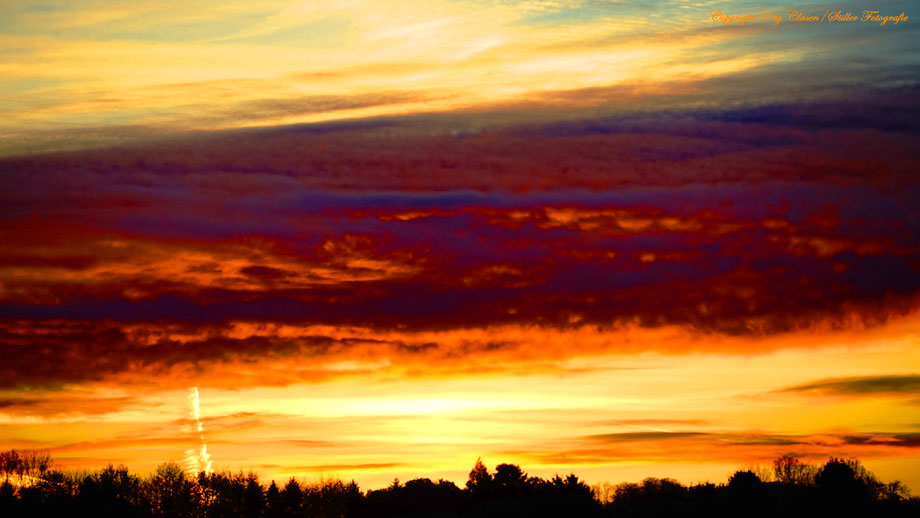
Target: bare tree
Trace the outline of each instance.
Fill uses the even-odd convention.
[[[51,458],[49,452],[34,450],[13,450],[0,452],[0,475],[6,483],[14,482],[20,486],[31,486],[41,480],[51,467]]]
[[[815,475],[815,468],[808,464],[802,462],[797,458],[789,455],[785,455],[776,459],[773,464],[775,480],[783,484],[790,484],[807,485],[811,484]]]

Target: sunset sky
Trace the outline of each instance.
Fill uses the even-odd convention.
[[[878,16],[863,20],[864,4],[718,2],[512,1],[26,1],[0,1],[0,449],[48,449],[60,468],[93,469],[113,462],[143,473],[170,459],[194,469],[256,470],[264,481],[337,475],[369,489],[422,476],[463,482],[475,461],[517,463],[533,476],[574,472],[591,483],[634,481],[650,476],[722,483],[731,472],[790,454],[817,464],[832,456],[858,458],[884,480],[899,479],[920,493],[920,11],[908,2],[872,2]],[[859,19],[829,22],[839,12]]]

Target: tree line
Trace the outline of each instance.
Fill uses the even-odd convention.
[[[573,474],[546,479],[527,475],[517,464],[499,464],[492,472],[478,459],[463,488],[450,481],[420,478],[401,483],[398,479],[385,488],[363,492],[356,483],[333,479],[305,482],[293,477],[279,486],[275,481],[263,485],[257,474],[225,472],[189,474],[175,462],[161,464],[150,476],[140,477],[123,466],[112,466],[93,472],[65,472],[54,468],[47,453],[10,450],[0,453],[0,517],[76,516],[140,518],[352,518],[389,517],[400,518],[523,517],[782,516],[920,516],[920,498],[912,497],[901,482],[883,483],[858,461],[832,458],[822,465],[811,465],[788,455],[775,460],[771,469],[737,470],[725,483],[684,485],[672,479],[647,478],[640,483],[604,484],[591,487]]]

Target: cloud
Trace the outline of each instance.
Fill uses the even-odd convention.
[[[603,371],[621,370],[625,367],[582,365],[567,360],[600,355],[625,355],[654,350],[673,355],[700,350],[700,341],[705,338],[705,350],[733,354],[745,354],[814,342],[810,332],[797,339],[782,337],[761,341],[735,337],[701,336],[678,327],[647,328],[636,323],[613,327],[571,324],[561,328],[519,324],[462,329],[394,329],[256,321],[237,321],[218,324],[175,320],[171,323],[55,320],[43,321],[18,320],[0,325],[0,350],[8,360],[0,368],[0,388],[59,388],[80,384],[168,389],[194,384],[201,387],[236,388],[314,383],[345,379],[445,378],[508,373],[571,376]],[[188,307],[176,311],[196,311]]]
[[[384,6],[362,0],[321,7],[274,1],[256,8],[205,0],[194,5],[171,3],[153,6],[76,6],[61,4],[40,12],[12,5],[7,11],[11,29],[1,40],[6,47],[18,49],[7,60],[5,72],[10,79],[0,86],[7,101],[4,134],[19,137],[6,152],[22,151],[22,140],[36,141],[36,131],[66,127],[70,139],[88,141],[81,133],[104,131],[117,126],[134,128],[207,129],[426,112],[492,108],[517,121],[544,117],[549,106],[555,117],[569,118],[572,105],[585,112],[620,113],[665,106],[734,106],[751,103],[788,102],[790,98],[851,98],[854,90],[903,84],[917,77],[910,38],[889,38],[876,27],[850,27],[864,45],[844,45],[844,35],[827,27],[788,27],[780,34],[769,23],[726,28],[679,6],[656,6],[654,19],[645,10],[621,4],[606,8],[590,1],[539,16],[517,4],[485,3],[413,2]],[[845,74],[822,56],[840,52],[850,67]],[[900,110],[890,115],[892,129],[915,124]],[[37,146],[57,146],[61,139],[50,139]],[[900,25],[898,31],[914,32],[912,24]],[[847,116],[860,123],[862,109]],[[512,115],[507,108],[524,106]]]
[[[404,91],[400,92],[385,92],[349,95],[317,95],[286,97],[274,99],[261,99],[242,102],[222,109],[209,109],[209,105],[203,105],[194,111],[198,113],[196,123],[204,126],[215,123],[226,124],[235,121],[246,120],[253,124],[263,121],[275,122],[280,119],[295,118],[299,116],[347,111],[364,108],[399,105],[409,105],[413,103],[426,103],[445,100],[449,96],[442,92],[423,92]]]
[[[706,436],[709,434],[702,432],[662,432],[655,431],[651,432],[627,432],[606,434],[592,435],[584,438],[594,441],[615,443],[622,442],[647,441],[650,440],[657,441],[675,439],[680,439]]]
[[[624,432],[605,434],[592,435],[582,438],[591,441],[609,443],[659,441],[667,441],[691,439],[723,443],[727,445],[740,446],[784,446],[808,444],[813,444],[815,441],[805,436],[775,435],[760,433],[736,433],[689,431],[646,431],[641,432]],[[675,424],[682,422],[676,421]]]
[[[889,434],[855,435],[843,436],[843,440],[848,444],[863,445],[874,445],[889,446],[911,448],[920,448],[920,434],[916,433],[903,433],[901,434]]]
[[[405,466],[401,463],[356,463],[354,464],[327,464],[284,467],[292,472],[303,472],[330,471],[334,472],[339,471],[366,470],[371,470],[393,468]]]
[[[0,397],[0,414],[11,416],[37,416],[45,418],[104,415],[145,405],[136,398],[128,396],[112,397],[107,397],[96,395],[86,395],[82,396],[57,393],[52,394],[47,393],[19,394],[13,393],[4,397]]]
[[[146,371],[163,373],[176,366],[192,368],[203,363],[224,362],[230,359],[263,358],[287,355],[300,350],[300,345],[324,347],[320,338],[306,338],[296,341],[283,339],[275,341],[266,337],[250,337],[238,339],[206,334],[195,340],[179,338],[172,334],[179,329],[159,329],[155,327],[127,328],[89,322],[46,322],[40,323],[3,325],[0,348],[8,359],[0,369],[0,388],[58,386],[63,384],[99,381],[121,373]]]
[[[481,122],[488,114],[451,114],[360,120],[220,133],[104,151],[85,151],[53,156],[0,159],[0,167],[12,170],[8,180],[13,187],[20,179],[33,189],[42,185],[33,174],[41,171],[47,182],[87,188],[145,186],[147,196],[193,183],[204,183],[222,193],[243,182],[264,188],[286,177],[291,184],[318,190],[488,191],[503,190],[522,192],[566,188],[603,189],[642,186],[672,187],[695,184],[757,184],[784,181],[824,181],[842,185],[861,180],[876,185],[912,179],[910,166],[917,154],[908,127],[893,127],[892,112],[912,121],[919,110],[914,87],[888,90],[883,94],[850,91],[843,100],[773,104],[724,110],[720,108],[659,110],[605,117],[590,113],[566,122],[539,122],[519,124]],[[856,120],[844,116],[855,103],[862,107]],[[120,179],[114,184],[97,185],[96,178]],[[165,173],[175,182],[166,185],[155,179]],[[812,128],[800,125],[804,120],[814,121]],[[59,189],[54,195],[65,196],[70,193]],[[97,163],[87,171],[86,162]]]
[[[920,375],[910,374],[903,375],[888,375],[826,379],[782,389],[783,392],[795,392],[845,396],[856,395],[913,395],[920,394]]]
[[[824,433],[789,435],[767,434],[755,431],[729,432],[714,430],[705,432],[687,431],[661,432],[632,432],[583,436],[569,443],[579,446],[568,449],[522,452],[515,452],[542,464],[555,465],[589,464],[600,465],[625,461],[638,462],[646,461],[697,462],[701,459],[724,462],[770,462],[778,456],[789,454],[808,460],[826,460],[827,456],[870,458],[904,454],[920,447],[916,433]]]
[[[0,237],[7,246],[0,258],[0,348],[8,360],[0,370],[0,384],[6,387],[108,382],[136,371],[185,378],[196,372],[246,372],[240,383],[284,384],[374,373],[442,375],[451,360],[460,374],[510,370],[572,373],[558,362],[581,355],[653,351],[678,354],[694,351],[746,354],[784,346],[768,337],[877,328],[917,312],[920,301],[917,194],[912,165],[920,158],[911,136],[879,124],[825,118],[819,127],[799,127],[812,112],[847,110],[850,104],[782,104],[773,109],[659,111],[638,116],[471,128],[462,115],[345,122],[223,133],[120,148],[2,159],[5,211],[0,216]],[[285,365],[260,376],[244,369],[246,363]],[[883,123],[886,104],[869,102],[869,120]],[[564,346],[575,338],[591,345],[580,349]],[[559,339],[536,352],[531,343]]]
[[[273,441],[273,442],[287,446],[302,448],[327,448],[336,446],[338,444],[330,441],[310,440],[296,439],[285,440]]]
[[[68,214],[57,218],[8,220],[1,232],[15,247],[11,260],[0,268],[5,316],[91,318],[132,314],[151,319],[193,315],[204,321],[304,318],[341,324],[467,326],[536,321],[559,326],[573,319],[601,324],[633,321],[682,325],[725,333],[777,333],[805,327],[827,318],[861,319],[870,325],[910,311],[920,278],[911,264],[916,256],[912,209],[878,190],[852,186],[802,184],[628,188],[596,192],[573,190],[532,193],[450,191],[445,193],[308,191],[296,196],[286,195],[292,184],[270,174],[248,179],[268,192],[246,197],[225,183],[216,194],[203,194],[195,176],[187,186],[180,176],[152,174],[143,194],[129,180],[102,210],[86,205],[79,194],[62,204],[54,191],[22,204],[25,211],[56,203]],[[738,197],[756,198],[757,203],[737,204]],[[267,199],[274,199],[270,210],[261,209]]]
[[[621,419],[598,422],[597,425],[608,426],[623,426],[652,427],[669,426],[676,425],[684,426],[705,425],[708,421],[700,419],[673,419],[651,418],[645,418],[643,419]]]

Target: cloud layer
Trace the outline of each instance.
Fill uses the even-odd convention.
[[[104,381],[137,372],[201,371],[219,365],[307,357],[333,363],[351,359],[411,371],[424,363],[468,365],[472,371],[499,357],[548,363],[587,354],[648,349],[665,352],[726,351],[724,343],[704,337],[761,337],[801,331],[870,328],[914,312],[920,287],[920,221],[912,165],[919,159],[912,132],[853,129],[853,120],[810,115],[846,111],[807,103],[768,110],[702,112],[510,127],[472,133],[445,132],[449,122],[412,119],[238,133],[136,147],[6,159],[0,162],[6,184],[0,234],[8,245],[0,255],[0,304],[5,362],[0,383],[7,388]],[[596,340],[588,349],[557,345],[530,352],[525,335],[536,329],[597,335],[678,329],[685,338],[637,347]],[[281,377],[282,383],[320,380],[361,371],[320,367]],[[459,338],[469,329],[493,329],[494,339]],[[885,122],[883,105],[868,99],[866,112]],[[798,127],[806,114],[816,127]]]

